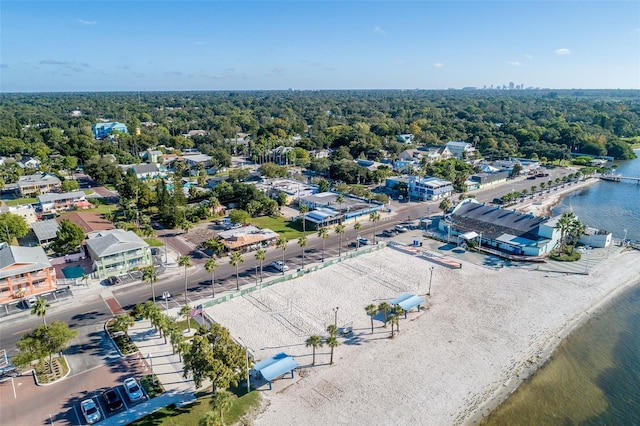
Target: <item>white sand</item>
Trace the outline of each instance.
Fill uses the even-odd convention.
[[[301,366],[294,381],[288,378],[277,381],[272,392],[265,390],[263,395],[268,405],[255,421],[257,425],[365,424],[386,425],[436,425],[471,424],[489,412],[549,357],[553,348],[578,324],[589,316],[595,306],[638,279],[640,252],[613,254],[589,275],[554,274],[515,267],[495,270],[467,263],[456,271],[435,264],[432,292],[427,311],[409,313],[409,320],[401,319],[399,335],[389,340],[390,331],[377,324],[373,335],[364,309],[365,305],[393,298],[407,290],[425,295],[428,284],[430,262],[388,248],[341,263],[293,281],[279,284],[255,294],[255,298],[238,298],[208,309],[208,313],[246,343],[260,360],[282,351],[294,355]],[[343,338],[335,353],[335,365],[328,367],[329,351],[326,347],[318,350],[315,367],[310,367],[312,350],[303,344],[310,333],[320,333],[334,318],[332,308],[337,306],[339,327],[352,322],[356,337],[348,345]]]

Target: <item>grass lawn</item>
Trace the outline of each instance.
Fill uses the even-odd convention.
[[[178,321],[177,320],[176,325],[178,329],[183,331],[188,330],[189,326],[188,322],[185,318],[185,320]],[[191,327],[192,331],[193,329],[197,330],[200,326],[198,322],[193,319],[190,320]]]
[[[37,203],[38,201],[37,197],[28,197],[24,198],[20,198],[12,200],[5,200],[5,204],[9,206],[14,206],[18,205],[31,204]]]
[[[207,412],[211,410],[210,402],[211,398],[211,393],[206,393],[202,392],[197,394],[198,398],[196,402],[183,408],[178,408],[173,405],[164,408],[138,421],[130,424],[134,426],[142,426],[152,424],[170,426],[197,425],[199,421]],[[252,391],[251,393],[242,395],[238,398],[234,399],[232,404],[228,411],[224,414],[224,425],[233,425],[246,413],[259,406],[260,400],[260,393],[256,391]]]
[[[164,245],[161,241],[156,238],[144,238],[144,240],[149,246],[154,247],[164,246]]]
[[[276,217],[268,216],[263,216],[261,217],[251,218],[251,223],[260,228],[267,228],[277,233],[282,237],[291,240],[301,237],[303,234],[301,226],[299,222],[292,222],[288,219],[281,216]]]

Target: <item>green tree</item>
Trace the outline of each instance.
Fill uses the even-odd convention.
[[[233,209],[229,214],[229,218],[232,223],[236,223],[245,224],[249,223],[251,218],[250,214],[247,211],[239,209]]]
[[[330,185],[330,183],[325,179],[321,179],[317,182],[318,188],[318,189],[320,193],[329,191]]]
[[[325,242],[328,237],[329,239],[329,233],[327,227],[323,227],[318,230],[318,235],[322,240],[322,261],[323,263],[325,259],[324,255],[325,247]]]
[[[50,306],[47,300],[42,298],[39,298],[34,302],[31,310],[31,314],[36,315],[43,318],[43,323],[46,327],[46,312],[48,307],[50,307]]]
[[[340,235],[339,250],[339,257],[341,256],[341,252],[342,246],[343,236],[345,232],[345,226],[343,225],[337,225],[334,232]]]
[[[262,249],[258,249],[255,254],[255,259],[259,261],[260,263],[260,282],[262,282],[263,278],[263,273],[262,275],[263,269],[263,264],[266,259],[266,250]]]
[[[374,325],[373,320],[375,315],[378,313],[378,308],[375,304],[370,304],[365,307],[366,315],[370,316],[371,324],[371,332],[373,335]]]
[[[144,281],[150,284],[152,292],[152,300],[154,301],[156,300],[154,283],[158,281],[158,276],[154,265],[152,265],[142,269],[143,275],[143,281]]]
[[[185,306],[188,302],[187,294],[188,292],[188,279],[187,270],[192,266],[192,262],[188,256],[180,256],[178,259],[178,266],[180,267],[184,267],[185,279],[185,287],[184,292]]]
[[[223,242],[219,238],[215,238],[213,239],[207,240],[204,244],[206,248],[213,251],[214,256],[219,255],[225,250],[225,246]]]
[[[80,189],[79,181],[68,179],[61,183],[61,191],[63,192],[67,192],[76,191]]]
[[[376,242],[376,223],[381,220],[380,219],[380,214],[378,211],[370,212],[369,219],[372,223],[373,222],[374,227],[373,228],[373,243],[375,246]]]
[[[399,318],[397,314],[392,310],[389,314],[387,319],[388,321],[391,325],[391,338],[395,337],[394,336],[394,325],[399,325]]]
[[[190,323],[191,317],[191,313],[192,307],[187,304],[186,304],[181,307],[181,308],[179,312],[179,315],[183,318],[187,319],[188,327],[188,333],[192,332],[191,331]]]
[[[306,214],[309,210],[308,206],[305,204],[301,204],[299,207],[300,219],[302,223],[303,229],[303,233],[306,237],[306,220],[305,216]]]
[[[133,326],[135,322],[133,317],[126,313],[124,313],[119,315],[113,320],[113,324],[111,325],[111,329],[117,332],[127,332],[129,328]]]
[[[231,253],[229,263],[236,268],[236,290],[239,291],[239,265],[244,262],[244,259],[241,252],[235,251]]]
[[[284,266],[285,260],[285,253],[287,249],[288,240],[285,238],[281,237],[277,242],[275,247],[282,250],[282,260]],[[285,272],[283,267],[282,274],[284,275]]]
[[[334,350],[339,344],[339,342],[336,336],[330,335],[332,336],[327,337],[326,342],[327,346],[329,346],[331,350],[330,355],[330,364],[333,365],[333,362]]]
[[[312,365],[315,365],[315,362],[316,348],[324,346],[323,345],[322,337],[318,335],[311,335],[305,342],[306,347],[312,347],[313,349]]]
[[[340,194],[336,197],[336,201],[339,205],[339,211],[341,215],[340,223],[341,222],[344,220],[343,209],[342,207],[345,200],[345,198],[344,194]]]
[[[215,297],[215,271],[219,266],[219,265],[215,258],[211,257],[213,258],[208,259],[205,264],[205,270],[210,273],[212,274],[211,286],[212,292],[212,297]]]
[[[215,393],[212,398],[211,402],[211,406],[213,409],[218,411],[222,424],[224,424],[224,413],[231,407],[232,403],[232,394],[228,391],[222,390]]]
[[[10,245],[14,239],[24,237],[29,232],[29,228],[24,218],[18,215],[10,213],[2,213],[0,216],[0,242],[6,242]]]
[[[298,239],[298,245],[301,247],[302,251],[302,268],[304,268],[305,264],[305,247],[307,246],[308,242],[308,240],[306,236],[304,235]]]
[[[19,353],[13,360],[16,365],[23,366],[35,360],[43,362],[45,357],[49,356],[49,364],[52,373],[53,362],[52,364],[53,354],[61,351],[68,345],[71,340],[77,336],[77,331],[70,330],[67,324],[56,320],[47,325],[38,325],[33,331],[22,336],[16,345]]]
[[[81,245],[84,240],[85,236],[84,232],[82,228],[66,219],[61,221],[59,228],[56,234],[56,237],[51,246],[55,253],[70,253],[75,252],[77,248]]]
[[[378,306],[378,312],[383,314],[384,318],[384,325],[386,326],[388,320],[388,316],[392,309],[391,305],[388,302],[384,301],[385,302],[381,302]]]
[[[358,251],[359,247],[359,230],[361,229],[362,225],[360,222],[355,222],[353,226],[355,233],[354,237],[356,242],[356,248]]]
[[[450,209],[451,205],[451,200],[447,197],[448,198],[443,198],[439,205],[439,208],[445,213]]]
[[[198,425],[201,426],[224,426],[224,424],[218,413],[214,411],[209,411],[201,418],[200,419]]]

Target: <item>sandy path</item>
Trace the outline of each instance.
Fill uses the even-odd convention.
[[[254,423],[260,425],[285,424],[297,425],[320,424],[394,424],[437,425],[470,424],[487,414],[545,361],[562,338],[590,315],[595,307],[638,279],[640,270],[640,252],[629,252],[612,255],[589,275],[556,274],[514,267],[497,270],[466,263],[462,269],[452,270],[436,265],[428,311],[409,313],[409,320],[401,320],[399,336],[389,340],[389,329],[381,328],[378,322],[372,335],[369,318],[364,313],[364,305],[394,298],[406,290],[425,294],[432,263],[388,248],[261,291],[251,298],[239,298],[208,309],[208,313],[246,343],[259,360],[282,351],[292,354],[301,365],[295,380],[286,379],[275,382],[274,391],[262,393],[268,406]],[[319,333],[334,319],[333,307],[338,307],[338,326],[352,324],[356,336],[348,341],[342,340],[335,353],[335,365],[328,366],[328,348],[319,348],[315,367],[311,367],[311,350],[303,345],[308,334]]]

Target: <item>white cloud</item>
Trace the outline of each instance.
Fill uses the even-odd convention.
[[[79,19],[76,21],[84,25],[96,25],[97,23],[97,21],[90,21]]]
[[[522,64],[518,61],[510,61],[509,64],[515,66],[521,66]]]
[[[387,34],[386,33],[381,27],[377,26],[376,25],[373,29],[374,32],[383,35]]]
[[[442,63],[434,63],[433,66],[435,68],[439,68],[444,67],[444,64]]]
[[[529,54],[525,54],[525,58],[528,60],[533,60],[533,56]]]
[[[571,53],[570,49],[566,48],[559,48],[561,49],[557,49],[553,52],[558,56],[563,56],[568,55]]]

